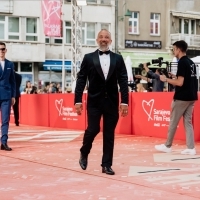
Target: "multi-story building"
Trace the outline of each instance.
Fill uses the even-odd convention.
[[[62,9],[63,14],[62,19],[64,21],[62,29],[63,32],[62,37],[45,37],[44,33],[42,16],[41,1],[30,0],[26,1],[6,0],[0,0],[0,40],[6,43],[8,51],[6,57],[12,61],[13,61],[18,71],[23,77],[22,87],[25,87],[25,82],[29,80],[36,85],[41,84],[47,84],[50,82],[61,82],[62,78],[62,60],[63,56],[62,45],[64,39],[64,56],[66,71],[66,86],[71,84],[71,37],[71,1],[67,0],[61,1],[64,2]],[[82,54],[94,51],[97,47],[96,41],[97,33],[103,28],[109,29],[112,34],[114,45],[115,15],[115,2],[110,0],[87,0],[87,6],[82,6]]]
[[[149,62],[153,59],[160,57],[163,57],[163,61],[173,61],[172,47],[173,43],[178,40],[185,40],[189,46],[187,53],[189,57],[194,57],[200,54],[200,11],[199,13],[200,4],[200,0],[120,0],[118,5],[119,9],[118,18],[118,45],[119,43],[118,50],[126,60],[126,56],[130,56],[135,73],[137,73],[139,63]],[[129,18],[123,17],[128,8],[132,16]]]

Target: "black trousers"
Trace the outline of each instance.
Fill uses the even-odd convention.
[[[99,132],[100,130],[100,121],[102,116],[103,118],[103,151],[102,162],[101,166],[105,166],[110,167],[112,166],[113,157],[114,143],[114,132],[119,118],[118,107],[112,105],[108,99],[105,99],[103,103],[97,107],[89,107],[89,104],[87,110],[88,122],[88,126],[85,132],[83,140],[83,144],[80,150],[83,155],[86,156],[90,153],[94,139]]]
[[[14,116],[15,120],[15,124],[18,125],[19,125],[19,97],[16,97],[15,99],[16,101],[14,105],[13,106]]]

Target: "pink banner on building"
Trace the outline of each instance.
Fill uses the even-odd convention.
[[[42,13],[43,19],[44,33],[46,36],[55,37],[60,37],[61,35],[61,0],[42,0]]]

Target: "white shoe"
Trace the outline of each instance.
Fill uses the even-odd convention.
[[[155,149],[162,152],[169,153],[171,152],[171,147],[169,148],[164,145],[165,144],[161,144],[159,145],[155,145]]]
[[[181,150],[181,154],[188,155],[195,155],[196,153],[196,152],[195,148],[191,149],[186,149],[182,151]]]

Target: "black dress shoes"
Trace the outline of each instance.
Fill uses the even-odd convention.
[[[1,150],[10,151],[13,149],[11,148],[6,144],[8,143],[4,144],[1,144]]]
[[[112,169],[111,167],[105,167],[107,166],[103,167],[102,168],[102,173],[105,173],[109,175],[114,175],[115,173]]]
[[[85,170],[86,170],[87,166],[87,162],[88,164],[87,159],[88,159],[87,156],[83,156],[81,153],[79,163],[82,169]]]

